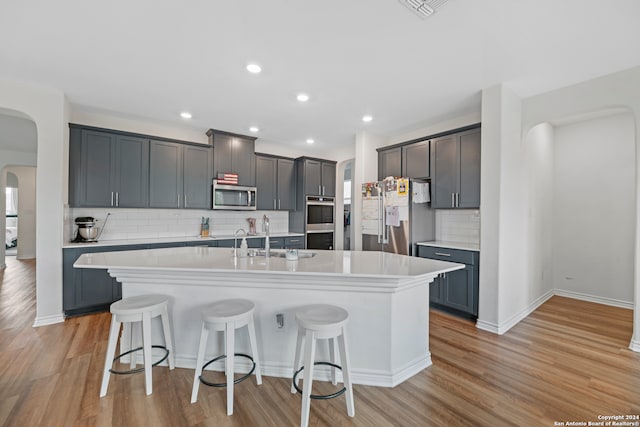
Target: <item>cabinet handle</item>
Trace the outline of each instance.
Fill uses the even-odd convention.
[[[455,207],[455,193],[451,193],[451,207]]]
[[[322,195],[325,195],[325,187],[323,184],[322,189]]]
[[[119,205],[119,192],[116,192],[115,195],[115,206],[118,207]]]
[[[185,192],[184,197],[184,206],[186,209],[187,205],[187,196]]]
[[[177,195],[177,207],[181,206],[180,205],[180,201],[179,192]]]
[[[273,208],[275,211],[276,207],[276,199],[273,199]]]
[[[112,190],[111,195],[111,200],[110,205],[113,206],[114,206],[114,193]]]
[[[459,201],[460,195],[458,191],[456,194],[456,207],[459,207],[460,205]]]
[[[318,195],[322,195],[321,189],[321,185],[319,185],[318,188]]]
[[[436,252],[435,255],[450,257],[451,255],[451,254]]]
[[[281,208],[281,201],[282,200],[278,199],[278,210],[282,209]]]

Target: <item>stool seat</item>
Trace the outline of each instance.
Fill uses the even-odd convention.
[[[255,309],[255,304],[249,300],[241,299],[229,299],[216,302],[202,309],[202,325],[192,389],[191,403],[197,402],[200,382],[210,386],[227,388],[227,415],[233,415],[234,384],[242,381],[250,376],[255,371],[257,385],[261,385],[261,369],[257,349],[257,344],[253,314]],[[210,331],[224,332],[224,341],[225,353],[204,364],[208,336]],[[214,362],[224,358],[225,366],[226,383],[210,383],[201,378],[204,368]],[[247,325],[252,357],[245,354],[235,353],[235,331]],[[247,374],[237,380],[234,377],[235,370],[234,361],[234,356],[242,356],[253,362],[253,369]]]
[[[291,389],[291,393],[302,392],[301,426],[306,427],[309,423],[310,399],[324,399],[337,397],[344,393],[346,394],[346,400],[347,412],[350,417],[354,416],[355,412],[351,380],[350,378],[349,357],[347,349],[346,326],[349,316],[347,311],[339,307],[326,304],[314,304],[301,307],[296,310],[296,320],[298,324],[298,330]],[[333,384],[337,384],[336,375],[336,369],[341,369],[343,378],[344,388],[337,392],[329,395],[311,395],[314,369],[314,365],[327,365],[331,367],[331,378]],[[328,339],[331,362],[315,362],[316,340]],[[298,375],[302,370],[304,374],[302,391],[297,385]],[[336,356],[335,347],[339,347],[341,366],[335,363]],[[304,343],[304,364],[301,359],[303,351],[303,341]]]
[[[255,304],[249,300],[241,299],[230,299],[217,302],[205,308],[202,312],[203,321],[211,323],[224,323],[237,320],[250,316],[253,312],[255,308]]]
[[[340,307],[324,304],[315,304],[299,308],[296,312],[296,319],[300,327],[313,330],[320,331],[342,327],[348,321],[348,312]]]
[[[141,314],[147,312],[152,312],[156,310],[162,309],[163,306],[168,303],[168,297],[161,295],[141,295],[127,298],[112,303],[110,307],[110,313],[115,314],[129,315],[132,314]]]
[[[168,309],[169,297],[155,294],[129,297],[113,303],[110,307],[112,318],[100,393],[100,397],[106,396],[110,375],[112,373],[120,374],[137,372],[142,371],[133,369],[136,365],[136,359],[133,353],[141,349],[143,350],[143,360],[145,376],[145,388],[147,396],[152,393],[152,367],[159,363],[164,359],[152,364],[152,348],[163,348],[166,352],[165,356],[168,360],[170,370],[175,368],[175,358]],[[165,346],[151,345],[151,324],[154,317],[160,317],[165,342]],[[134,348],[133,342],[133,335],[131,326],[132,322],[140,322],[142,329],[142,347]],[[130,371],[117,371],[111,369],[113,362],[126,355],[130,355]],[[124,331],[123,337],[128,336],[130,342],[121,342],[121,354],[114,358],[121,325],[123,325]]]

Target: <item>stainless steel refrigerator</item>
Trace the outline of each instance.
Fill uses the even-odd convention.
[[[430,208],[429,182],[415,182],[407,178],[388,178],[382,181],[372,182],[362,184],[362,249],[366,251],[382,251],[406,255],[415,255],[416,251],[415,246],[416,242],[435,240],[435,212]]]

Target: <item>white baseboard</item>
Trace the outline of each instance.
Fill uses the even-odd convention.
[[[36,318],[34,322],[33,327],[38,327],[43,326],[60,323],[64,322],[65,319],[63,314],[58,314],[60,315],[53,315],[49,316],[37,317]]]
[[[477,328],[500,335],[505,333],[514,326],[532,313],[545,302],[554,295],[554,291],[552,290],[547,292],[538,298],[521,311],[515,314],[505,321],[498,324],[495,323],[478,320],[476,324]]]
[[[596,296],[588,294],[570,291],[565,290],[555,289],[554,294],[559,296],[581,300],[591,302],[622,308],[629,309],[634,309],[634,303],[610,298]]]
[[[629,346],[630,349],[635,352],[640,352],[640,341],[636,340],[632,340]]]

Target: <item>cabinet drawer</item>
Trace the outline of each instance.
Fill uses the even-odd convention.
[[[479,252],[439,247],[425,246],[418,246],[418,253],[420,257],[466,264],[471,265],[476,265],[478,258],[478,253]]]

